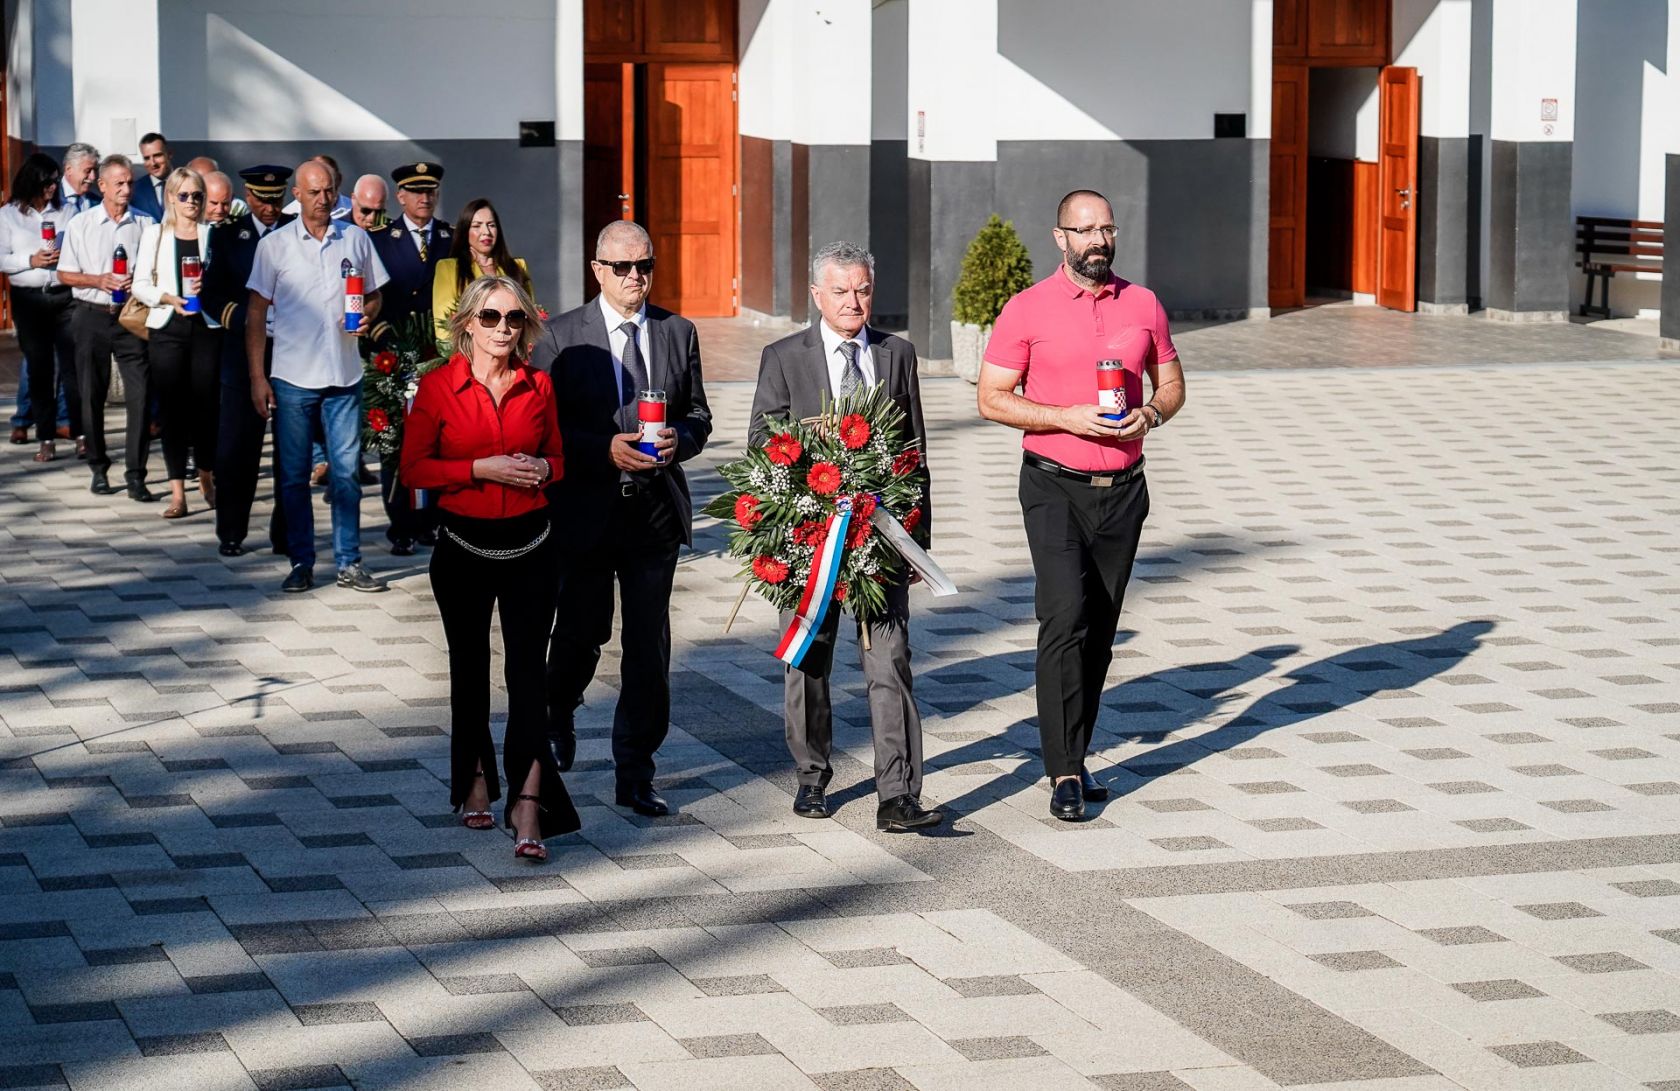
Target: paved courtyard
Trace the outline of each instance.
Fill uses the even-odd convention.
[[[826,824],[793,817],[770,609],[752,601],[726,632],[736,587],[713,523],[677,572],[674,727],[659,779],[679,813],[649,822],[612,807],[606,736],[618,680],[612,651],[590,696],[573,790],[585,822],[541,869],[515,865],[507,835],[463,830],[448,812],[446,661],[422,558],[389,558],[370,496],[364,540],[391,593],[280,595],[277,557],[219,558],[205,515],[165,524],[152,508],[90,496],[73,459],[38,468],[10,448],[0,475],[0,1087],[666,1089],[1251,1091],[1270,1087],[1680,1089],[1680,369],[1663,361],[1625,363],[1193,373],[1186,415],[1150,440],[1151,518],[1120,636],[1093,767],[1115,796],[1078,827],[1049,820],[1032,713],[1032,575],[1018,523],[1015,436],[974,419],[971,387],[955,379],[927,382],[940,556],[965,593],[937,603],[918,593],[913,639],[930,768],[924,795],[957,818],[931,838],[876,834],[861,676],[838,675],[838,816]],[[739,449],[751,387],[718,383],[715,462]]]

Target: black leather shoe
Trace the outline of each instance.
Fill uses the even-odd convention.
[[[127,485],[127,495],[129,499],[136,502],[147,503],[154,502],[159,498],[147,488],[145,484],[136,482]]]
[[[108,471],[100,470],[93,470],[90,492],[96,495],[111,495],[116,491],[109,482]]]
[[[917,797],[907,794],[879,803],[877,814],[877,830],[892,832],[905,832],[939,825],[943,820],[942,812],[923,809]]]
[[[423,531],[418,535],[416,540],[419,545],[429,548],[436,546],[438,541],[436,531],[428,529]]]
[[[1050,809],[1052,817],[1066,821],[1081,821],[1084,817],[1084,801],[1082,796],[1080,780],[1076,777],[1059,781],[1054,785]]]
[[[815,819],[827,819],[831,814],[826,802],[826,795],[824,787],[817,785],[801,785],[798,789],[793,806],[793,812],[800,817]]]
[[[1109,796],[1109,789],[1100,782],[1082,766],[1080,772],[1080,785],[1083,799],[1087,802],[1099,802],[1107,800]]]
[[[281,588],[282,592],[298,593],[310,590],[313,586],[313,569],[307,566],[299,564],[293,566],[288,576],[283,582]]]
[[[568,726],[556,725],[550,727],[547,742],[552,756],[560,772],[570,771],[575,763],[577,748],[577,739],[575,728]]]
[[[221,542],[218,550],[220,554],[225,557],[236,557],[243,556],[247,552],[241,543],[233,542]]]
[[[654,789],[651,783],[645,782],[638,784],[617,786],[616,801],[619,806],[628,806],[636,813],[649,817],[664,816],[670,814],[670,806]]]
[[[401,538],[391,542],[390,549],[391,554],[397,556],[411,556],[415,554],[416,550],[414,539]]]
[[[359,467],[358,474],[358,480],[361,485],[368,486],[379,484],[379,478],[377,474],[364,464]]]

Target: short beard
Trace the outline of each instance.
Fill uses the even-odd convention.
[[[1106,280],[1111,271],[1112,259],[1112,251],[1100,250],[1089,251],[1078,259],[1069,258],[1068,265],[1071,271],[1082,278],[1092,281]]]

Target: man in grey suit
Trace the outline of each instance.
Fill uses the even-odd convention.
[[[560,547],[560,592],[548,660],[549,742],[559,769],[569,771],[577,754],[574,716],[612,634],[615,581],[622,604],[620,691],[611,734],[618,804],[650,818],[669,814],[669,803],[654,790],[655,754],[669,732],[670,600],[679,547],[692,542],[692,503],[682,464],[702,452],[711,431],[696,330],[691,321],[646,301],[653,283],[654,255],[647,231],[631,221],[614,221],[599,233],[592,267],[602,290],[596,298],[547,322],[531,357],[532,365],[551,374],[564,450],[564,471],[547,493]],[[660,432],[657,459],[638,451],[638,391],[660,389],[666,395],[667,427]]]
[[[866,249],[840,241],[821,248],[813,258],[811,295],[822,318],[807,329],[764,348],[751,416],[750,439],[755,446],[767,438],[766,418],[804,418],[819,414],[825,399],[834,400],[862,386],[883,383],[926,453],[927,434],[920,400],[915,349],[908,341],[869,327],[874,283],[874,258]],[[869,624],[869,644],[861,650],[873,728],[878,830],[901,832],[939,825],[943,815],[920,806],[923,748],[920,720],[913,696],[910,665],[908,582],[902,579],[888,586],[886,615]],[[799,668],[786,667],[784,685],[785,732],[800,783],[793,810],[803,818],[829,818],[825,791],[831,778],[832,722],[829,681],[841,610],[831,609]],[[927,495],[923,497],[924,521],[932,514]]]

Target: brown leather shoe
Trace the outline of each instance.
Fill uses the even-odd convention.
[[[29,439],[29,430],[26,425],[25,427],[15,427],[11,429],[10,438],[10,442],[15,445],[22,445],[27,443]]]

